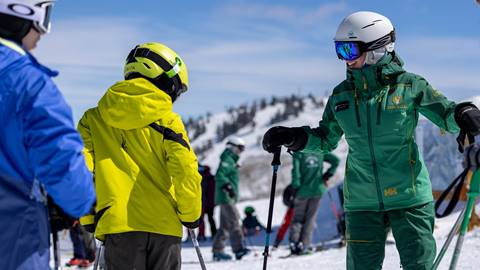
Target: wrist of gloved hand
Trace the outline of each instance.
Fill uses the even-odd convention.
[[[263,138],[262,145],[265,151],[272,153],[277,149],[283,145],[292,151],[297,151],[302,150],[305,146],[308,140],[308,135],[305,130],[301,127],[290,128],[281,126],[277,126],[271,128],[265,133]]]
[[[182,225],[189,229],[194,229],[199,227],[200,223],[200,218],[195,221],[193,222],[187,222],[181,221]]]
[[[465,132],[472,136],[476,136],[480,134],[480,110],[473,104],[469,102],[465,102],[463,103],[459,103],[455,108],[455,120],[460,129]]]

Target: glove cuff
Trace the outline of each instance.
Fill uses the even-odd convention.
[[[462,131],[469,133],[472,137],[480,134],[480,112],[476,106],[470,102],[464,102],[458,104],[455,108],[455,112],[454,116],[456,122]]]
[[[198,227],[199,227],[200,222],[200,218],[195,221],[193,222],[187,222],[181,221],[182,225],[190,229],[194,229]]]
[[[289,131],[291,134],[292,142],[284,145],[290,150],[296,152],[296,151],[300,151],[304,149],[307,143],[308,139],[308,135],[304,128],[302,127],[297,127],[293,128],[290,128]]]

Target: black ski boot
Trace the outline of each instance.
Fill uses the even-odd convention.
[[[291,255],[298,255],[302,254],[304,247],[302,242],[299,242],[297,243],[292,242],[289,244],[290,246]]]
[[[241,260],[241,258],[251,252],[251,250],[246,248],[243,248],[239,250],[240,251],[235,252],[235,257],[237,260]]]

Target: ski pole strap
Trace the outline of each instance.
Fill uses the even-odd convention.
[[[466,168],[460,175],[456,177],[448,187],[442,193],[435,203],[435,214],[437,218],[442,218],[449,215],[455,208],[459,200],[462,188],[468,171]],[[446,198],[453,188],[455,188],[452,196],[450,200],[443,213],[439,213],[439,209],[443,202]]]

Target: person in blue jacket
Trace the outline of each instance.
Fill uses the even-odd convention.
[[[49,230],[50,232],[46,202],[46,193],[68,214],[74,217],[79,217],[89,212],[95,199],[92,176],[87,168],[82,153],[83,143],[73,124],[71,109],[51,79],[57,73],[40,64],[29,52],[34,48],[42,35],[48,32],[50,13],[54,1],[38,0],[0,0],[0,166],[0,270],[26,270],[49,269]]]

